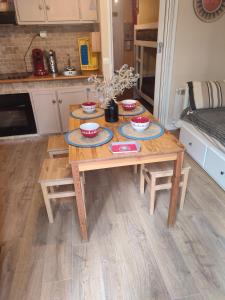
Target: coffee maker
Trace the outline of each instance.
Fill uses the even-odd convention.
[[[40,49],[33,49],[32,51],[32,55],[34,71],[34,75],[37,76],[43,76],[48,75],[48,71],[45,69],[44,62],[44,54],[42,50]]]

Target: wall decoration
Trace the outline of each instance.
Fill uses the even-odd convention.
[[[207,22],[212,22],[218,20],[225,12],[225,0],[194,0],[194,9],[196,14],[202,21]]]

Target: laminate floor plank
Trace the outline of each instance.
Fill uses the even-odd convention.
[[[114,244],[117,244],[117,250],[120,260],[119,264],[122,284],[123,298],[121,299],[171,299],[153,252],[149,241],[142,226],[138,213],[134,211],[135,212],[120,215],[118,216],[119,220],[119,226],[115,235]]]
[[[105,290],[103,280],[103,276],[101,262],[100,257],[99,248],[97,243],[89,242],[90,243],[85,243],[81,245],[74,245],[73,250],[73,268],[72,291],[73,299],[85,300],[88,299],[105,300]]]
[[[172,300],[204,300],[205,299],[201,294],[197,294],[195,295],[191,295],[184,298],[178,298]]]
[[[35,260],[29,272],[15,272],[13,276],[13,279],[11,285],[9,294],[7,299],[10,300],[20,299],[21,300],[39,300],[41,296],[42,284],[43,271],[44,261],[42,260]],[[6,288],[8,287],[4,287],[2,288]]]
[[[199,289],[204,296],[205,299],[225,299],[225,263],[224,254],[225,256],[224,239],[225,233],[219,233],[210,221],[212,217],[195,214],[193,217],[185,216],[177,221],[178,229],[173,231],[173,236],[176,243],[183,255],[191,273]]]
[[[44,282],[42,285],[42,290],[40,300],[64,300],[64,299],[69,300],[73,300],[74,298],[72,294],[72,280],[62,280],[64,281],[50,282]]]
[[[169,191],[161,191],[157,193],[156,208],[153,216],[149,216],[149,195],[147,190],[143,196],[139,194],[139,175],[134,176],[131,167],[118,168],[87,172],[85,189],[90,239],[89,242],[81,242],[75,199],[63,199],[52,203],[54,214],[54,224],[49,224],[40,187],[37,182],[42,161],[46,156],[47,138],[41,138],[0,144],[0,300],[126,300],[148,300],[152,299],[169,300],[221,300],[225,298],[225,193],[215,183],[188,155],[186,159],[192,167],[190,175],[184,209],[178,212],[177,221],[173,228],[167,229],[166,224],[169,202]]]
[[[166,219],[168,209],[167,207],[163,208],[162,206],[166,203],[167,193],[165,193],[166,199],[162,197],[164,193],[161,193],[160,202],[160,206],[154,216],[150,217],[147,211],[143,210],[139,210],[140,219],[142,223],[149,241],[155,257],[163,278],[166,284],[168,290],[172,298],[180,298],[188,296],[190,294],[195,294],[200,293],[198,289],[182,254],[177,246],[175,241],[171,233],[175,229],[170,229],[169,232],[166,226]]]

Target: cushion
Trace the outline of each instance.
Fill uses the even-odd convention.
[[[225,107],[225,81],[204,81],[202,82],[198,81],[194,81],[192,82],[188,82],[189,92],[190,105],[192,109],[192,110],[199,109],[216,108]]]

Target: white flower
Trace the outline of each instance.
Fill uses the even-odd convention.
[[[139,78],[139,74],[134,74],[134,68],[130,67],[126,64],[122,66],[120,70],[116,71],[112,78],[108,80],[104,78],[102,80],[95,75],[92,75],[92,76],[88,78],[88,82],[93,83],[95,84],[95,88],[98,94],[99,100],[104,103],[103,104],[105,108],[109,102],[112,98],[115,102],[116,100],[116,96],[123,94],[124,90],[132,87],[136,85]]]

